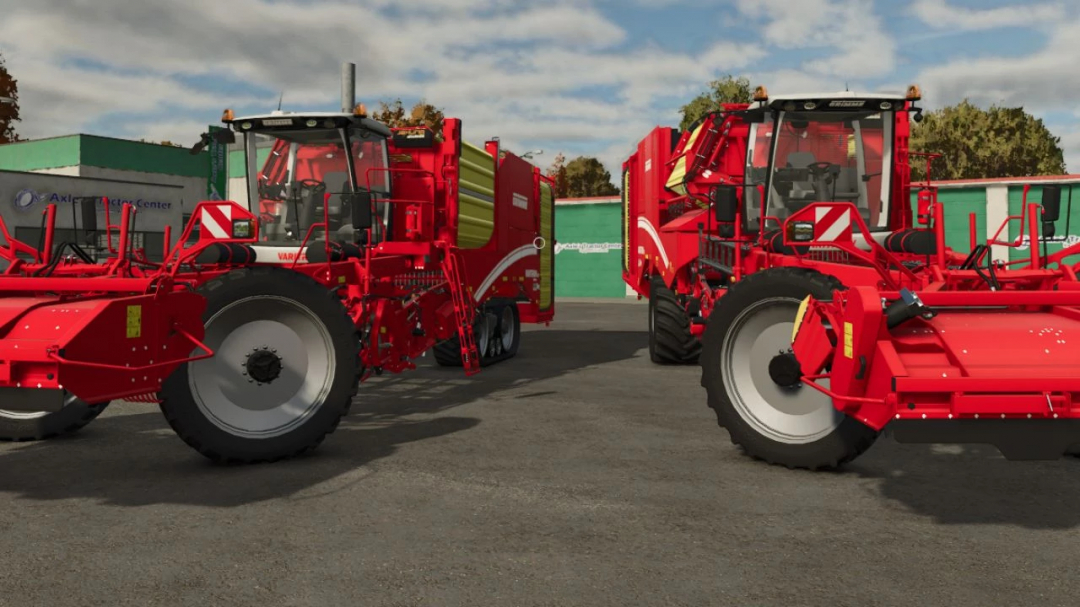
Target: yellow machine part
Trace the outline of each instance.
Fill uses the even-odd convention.
[[[630,196],[630,178],[629,171],[624,171],[623,180],[622,196],[623,210],[623,243],[624,269],[630,270],[630,210],[629,206]]]
[[[463,141],[461,147],[459,184],[458,185],[458,217],[457,246],[463,249],[472,249],[484,247],[490,240],[494,229],[495,171],[496,167],[495,158],[484,150]]]
[[[682,154],[676,162],[665,186],[668,189],[681,195],[686,195],[687,191],[683,181],[686,175],[687,167],[687,163],[689,156],[686,152],[692,149],[708,123],[708,121],[703,121],[692,133],[685,146],[676,153]]]
[[[540,290],[539,307],[541,311],[547,311],[551,306],[553,301],[554,249],[553,233],[554,229],[554,197],[551,188],[547,183],[541,182],[540,187],[540,234],[544,241],[544,245],[540,252]]]

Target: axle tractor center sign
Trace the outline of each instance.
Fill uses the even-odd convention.
[[[36,206],[44,204],[70,204],[75,202],[80,196],[71,193],[49,192],[39,192],[30,188],[24,188],[14,195],[13,202],[14,207],[20,211],[26,211]],[[110,207],[120,208],[123,204],[130,204],[141,210],[167,210],[171,208],[172,202],[150,200],[139,198],[108,197]]]

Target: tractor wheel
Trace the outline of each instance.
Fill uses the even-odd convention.
[[[701,341],[691,333],[691,319],[685,307],[680,304],[674,292],[666,286],[660,277],[653,277],[650,288],[648,312],[649,316],[649,352],[652,363],[673,365],[697,363],[701,349]]]
[[[101,414],[109,404],[109,401],[93,405],[89,404],[68,393],[63,409],[53,412],[32,412],[0,410],[0,440],[11,441],[28,441],[41,440],[76,432],[87,425]]]
[[[263,267],[235,270],[198,288],[208,301],[204,317],[206,343],[216,356],[183,365],[166,380],[160,393],[162,412],[179,437],[203,455],[218,463],[250,463],[275,461],[303,454],[317,447],[347,413],[358,388],[361,373],[359,332],[338,297],[307,276],[283,268]]]
[[[477,314],[474,323],[474,338],[480,358],[480,366],[485,367],[515,357],[520,345],[520,320],[516,302],[505,302],[500,304],[488,304]],[[438,365],[448,367],[462,367],[459,338],[455,336],[435,345],[432,351]]]
[[[771,378],[770,365],[773,359],[790,348],[794,322],[800,302],[809,295],[822,299],[830,299],[834,291],[845,287],[835,278],[805,269],[777,268],[753,274],[729,288],[712,312],[703,338],[702,367],[702,385],[707,389],[709,406],[715,410],[719,425],[727,429],[732,441],[752,457],[792,468],[814,469],[839,466],[856,458],[871,446],[879,433],[834,409],[830,398],[812,388],[800,385],[794,388],[783,387]]]

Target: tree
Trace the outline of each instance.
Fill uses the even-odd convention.
[[[680,130],[686,130],[693,124],[711,112],[722,109],[721,104],[728,103],[751,103],[752,95],[750,81],[743,77],[736,78],[730,74],[724,77],[709,83],[707,89],[681,108],[682,120],[680,124]]]
[[[561,153],[555,156],[552,164],[546,172],[546,175],[554,180],[554,196],[561,199],[569,197],[569,186],[568,175],[565,156]]]
[[[611,183],[611,176],[597,158],[581,156],[567,163],[565,167],[567,183],[566,197],[586,197],[619,195],[620,190]]]
[[[399,97],[392,102],[380,101],[380,108],[371,116],[376,120],[383,123],[392,128],[423,125],[428,127],[437,134],[441,134],[443,122],[445,118],[443,111],[422,99],[415,104],[407,115],[402,101]]]
[[[170,142],[172,141],[164,140],[159,142],[146,139],[142,138],[138,141],[146,143],[165,146],[172,147],[186,147],[181,144]]]
[[[20,121],[20,108],[18,102],[18,93],[17,82],[7,70],[2,56],[0,56],[0,98],[6,97],[12,99],[11,103],[0,103],[0,144],[10,143],[22,140],[15,131],[14,123]]]
[[[965,100],[960,104],[925,113],[921,123],[916,123],[912,130],[911,147],[915,151],[942,154],[942,158],[934,159],[931,172],[935,179],[968,179],[1063,174],[1066,169],[1059,137],[1054,136],[1046,127],[1042,121],[1024,111],[1022,107],[1012,108],[992,106],[986,111]],[[925,158],[912,157],[912,179],[925,179]]]

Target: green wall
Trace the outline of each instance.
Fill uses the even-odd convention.
[[[1071,184],[1061,184],[1061,209],[1059,219],[1056,223],[1055,238],[1067,238],[1074,235],[1080,236],[1080,189]],[[1009,216],[1021,215],[1024,199],[1023,186],[1014,186],[1009,188]],[[1009,260],[1029,259],[1030,249],[1016,247],[1009,249]],[[1028,193],[1027,203],[1042,203],[1042,186],[1032,186]],[[1020,237],[1020,220],[1009,221],[1008,240],[1013,241]],[[1046,245],[1046,252],[1052,254],[1062,249],[1065,243],[1053,242]],[[1080,256],[1070,256],[1063,261],[1072,265],[1080,261]],[[1029,234],[1029,225],[1025,216],[1024,223],[1024,234]],[[1070,191],[1074,202],[1070,205]],[[1041,226],[1038,234],[1042,235]]]
[[[85,135],[81,135],[81,164],[91,166],[122,170],[190,177],[208,178],[209,172],[208,152],[201,152],[196,155],[190,154],[189,149],[170,146]]]
[[[80,136],[67,136],[0,145],[0,169],[27,172],[43,169],[75,166],[80,164]]]
[[[72,136],[35,140],[0,146],[0,169],[15,171],[32,171],[80,165],[187,177],[209,177],[209,154],[204,151],[197,155],[191,155],[188,149],[134,141],[81,134]]]
[[[228,172],[229,178],[239,178],[246,177],[246,167],[245,154],[244,150],[234,150],[229,152],[228,157]],[[265,162],[271,151],[272,147],[262,147],[257,149],[257,165],[261,171]]]
[[[944,214],[946,245],[959,252],[970,253],[970,213],[976,213],[976,243],[986,242],[986,189],[984,185],[967,188],[950,188],[938,190],[938,199],[943,208]],[[917,213],[917,193],[913,193],[911,201],[913,215]],[[916,227],[923,227],[917,224]]]
[[[565,297],[603,297],[626,298],[626,289],[621,272],[621,206],[617,203],[565,205],[556,206],[555,222],[556,226],[555,287],[556,298]],[[591,248],[594,252],[582,252]]]

